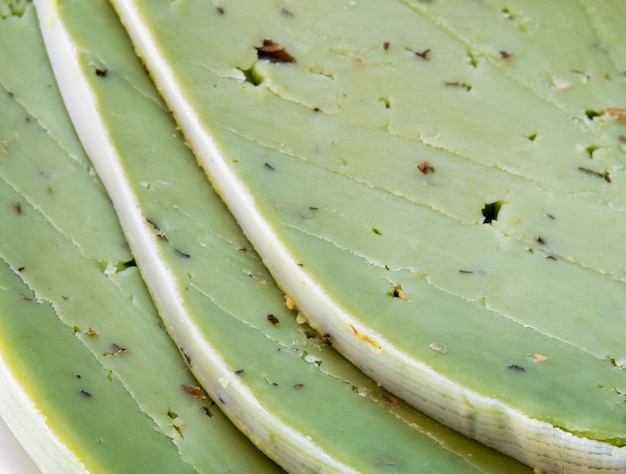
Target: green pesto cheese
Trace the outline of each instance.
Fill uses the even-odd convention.
[[[68,108],[79,133],[113,201],[139,266],[167,327],[188,364],[214,400],[259,447],[289,471],[296,472],[491,472],[529,472],[527,467],[450,430],[417,411],[384,390],[331,349],[332,339],[316,336],[285,304],[284,297],[197,165],[163,103],[154,101],[154,88],[147,88],[145,72],[114,12],[102,2],[66,1],[37,3],[46,44]],[[95,129],[107,132],[101,137],[89,134]]]
[[[623,16],[623,2],[562,2],[546,5],[536,2],[514,9],[500,2],[326,1],[312,3],[263,1],[220,4],[201,0],[157,5],[138,0],[113,2],[198,159],[279,284],[319,333],[331,335],[334,346],[381,384],[449,426],[549,472],[626,469],[626,333],[625,250],[620,240],[626,207],[624,163],[626,78],[623,66]]]
[[[11,16],[0,21],[0,57],[5,61],[10,48],[29,47],[27,52],[0,71],[0,210],[0,412],[43,472],[278,472],[283,471],[252,445],[201,390],[198,382],[187,369],[178,350],[167,335],[133,260],[107,195],[89,165],[66,114],[45,55],[33,6],[27,7],[21,17]],[[39,97],[35,102],[28,95],[29,90]],[[16,85],[20,76],[20,91],[6,84]]]

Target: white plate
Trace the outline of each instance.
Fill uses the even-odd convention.
[[[14,436],[2,418],[0,416],[0,474],[40,474],[40,471]]]

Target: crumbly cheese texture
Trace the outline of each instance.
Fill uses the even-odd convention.
[[[46,57],[33,6],[26,7],[22,13],[0,20],[0,55],[3,64],[12,64],[0,70],[0,355],[0,412],[43,472],[283,472],[240,433],[199,387],[163,327],[130,254],[112,207],[76,137],[67,116]]]
[[[321,334],[330,334],[338,348],[373,378],[456,429],[546,470],[623,469],[626,464],[626,379],[624,270],[626,255],[618,237],[626,208],[623,164],[626,154],[624,43],[625,2],[562,2],[548,6],[535,2],[514,8],[497,0],[478,3],[397,1],[259,2],[181,2],[157,6],[137,0],[113,2],[205,170],[280,284]]]
[[[117,211],[137,261],[167,327],[185,359],[213,399],[260,448],[292,472],[377,472],[383,465],[397,472],[528,472],[528,468],[442,426],[390,395],[333,351],[331,337],[318,337],[298,320],[237,225],[195,162],[144,70],[114,12],[101,2],[80,0],[58,2],[36,1],[47,47],[72,118]]]

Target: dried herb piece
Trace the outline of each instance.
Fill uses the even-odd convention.
[[[387,393],[382,393],[381,395],[383,399],[393,406],[396,407],[400,406],[400,400],[392,395]]]
[[[274,63],[295,63],[296,59],[286,51],[285,47],[269,39],[264,39],[263,43],[260,47],[256,47],[258,59],[264,59]]]
[[[611,179],[607,170],[602,173],[585,167],[578,167],[578,170],[590,175],[602,178],[603,179],[608,183],[611,183]]]
[[[513,54],[508,52],[504,50],[500,50],[499,52],[502,59],[506,60],[511,58],[513,55]]]
[[[333,342],[332,343],[332,339],[329,333],[324,333],[321,337],[322,342],[326,345],[328,346],[332,346]]]
[[[471,270],[469,270],[459,269],[459,273],[464,274],[472,274],[475,272]]]
[[[427,161],[424,161],[417,165],[417,167],[422,173],[426,175],[435,172],[435,168]]]
[[[80,392],[82,396],[86,397],[87,398],[91,398],[93,395],[89,392],[85,390],[81,390]]]
[[[278,318],[273,314],[271,313],[267,315],[267,319],[270,323],[274,325],[279,324],[279,318]]]
[[[13,207],[16,213],[18,214],[22,214],[23,211],[21,205],[19,201],[15,203],[14,203]]]
[[[537,242],[541,245],[546,245],[547,243],[543,237],[539,236],[536,239]]]
[[[128,353],[128,351],[126,348],[122,347],[115,343],[113,343],[112,345],[111,343],[112,350],[105,354],[106,355],[110,355],[115,356]]]
[[[216,12],[217,10],[218,14],[223,15],[225,12],[224,8],[221,6],[216,6]]]
[[[24,293],[20,293],[20,297],[23,301],[27,302],[31,302],[32,300],[32,298],[28,296]]]
[[[190,258],[190,254],[187,253],[179,249],[174,249],[176,253],[180,256],[184,258]]]
[[[430,58],[431,49],[426,49],[422,51],[416,51],[415,54],[417,56],[424,60],[429,60]]]
[[[160,226],[152,219],[148,218],[146,218],[146,222],[148,222],[157,232],[156,236],[160,239],[166,241],[168,241],[167,237],[164,234],[161,230]]]
[[[196,398],[200,400],[205,400],[207,397],[201,387],[187,384],[181,384],[181,387]]]
[[[517,372],[525,372],[526,370],[522,367],[516,364],[511,364],[507,366],[508,369]]]
[[[449,81],[444,83],[445,86],[452,87],[459,87],[465,89],[468,93],[472,88],[471,84],[465,82],[455,81]]]
[[[293,310],[295,307],[295,301],[289,296],[285,295],[285,303],[286,307],[290,310]]]
[[[181,346],[179,349],[182,354],[183,355],[188,366],[191,366],[192,359],[190,357]]]
[[[447,350],[444,345],[441,344],[436,342],[432,342],[429,346],[431,349],[435,351],[443,354],[447,353]]]
[[[383,48],[386,52],[388,50],[390,46],[390,42],[387,41],[383,43]]]
[[[614,117],[618,120],[626,120],[626,108],[624,107],[604,107],[604,112]]]
[[[97,68],[95,71],[96,76],[101,77],[106,77],[108,73],[108,70],[105,68]]]
[[[275,170],[274,165],[273,167],[270,163],[266,162],[265,161],[264,166],[267,168],[273,171]]]
[[[98,335],[98,332],[91,328],[88,328],[88,329],[85,333],[87,336],[92,337]]]
[[[392,291],[388,293],[391,297],[398,298],[402,300],[407,301],[408,300],[408,296],[406,292],[402,289],[401,285],[398,285],[394,287]]]
[[[296,383],[298,384],[294,384],[294,388],[299,389],[303,388],[304,386],[304,384],[300,383]]]

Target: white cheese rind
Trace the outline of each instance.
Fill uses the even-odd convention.
[[[0,352],[0,384],[2,388],[0,392],[0,414],[17,439],[35,463],[43,473],[85,473],[86,469],[68,447],[59,440],[55,433],[51,431],[46,422],[46,418],[38,409],[22,386],[18,384],[14,375]]]

